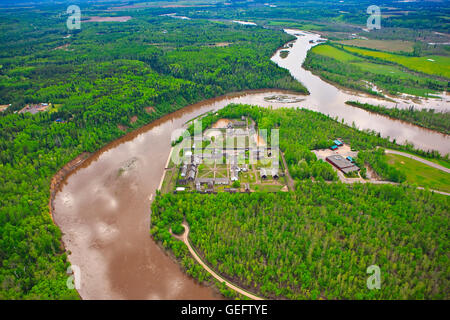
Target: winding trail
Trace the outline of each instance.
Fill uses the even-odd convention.
[[[184,242],[188,248],[191,254],[198,263],[210,274],[217,280],[222,283],[225,283],[228,287],[245,296],[253,300],[264,300],[264,299],[253,294],[239,287],[228,281],[219,275],[210,268],[200,257],[195,250],[191,245],[188,237],[190,231],[189,226],[184,221],[183,224],[185,231],[182,236],[178,236],[172,233],[174,237]]]
[[[424,159],[420,157],[403,152],[389,149],[385,149],[385,153],[389,153],[403,156],[420,162],[424,164],[437,169],[443,171],[447,173],[450,173],[450,169],[430,161]]]

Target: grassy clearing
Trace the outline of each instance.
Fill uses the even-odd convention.
[[[368,62],[353,62],[352,65],[356,66],[365,71],[375,74],[386,75],[401,79],[406,79],[414,81],[419,81],[423,79],[423,78],[417,76],[407,72],[402,71],[400,68],[390,65],[386,65]],[[419,96],[427,96],[431,94],[437,93],[437,91],[433,91],[429,89],[425,88],[413,88],[403,87],[402,92],[408,94]]]
[[[167,193],[173,191],[175,188],[176,183],[178,175],[178,170],[175,168],[174,168],[166,171],[165,172],[164,179],[161,188],[161,192],[163,193]]]
[[[398,77],[404,79],[414,79],[412,80],[420,79],[420,77],[414,75],[403,71],[399,68],[395,66],[390,65],[386,65],[368,62],[356,62],[351,64],[357,66],[366,71],[377,74],[387,74]]]
[[[442,76],[450,79],[450,57],[436,56],[412,57],[389,53],[387,52],[374,51],[355,47],[343,46],[345,50],[366,56],[381,59],[387,61],[396,63],[406,67],[406,68],[428,74]]]
[[[265,192],[279,192],[285,186],[281,185],[262,184],[252,184],[251,183],[250,188],[256,191]]]
[[[332,46],[325,44],[324,45],[316,46],[311,49],[314,53],[329,57],[343,62],[354,62],[358,61],[363,62],[364,60],[358,57],[341,50],[338,49]]]
[[[409,183],[414,183],[420,186],[442,191],[450,192],[450,174],[444,172],[440,170],[433,168],[415,160],[400,155],[392,154],[387,154],[386,156],[389,164],[394,166],[405,173]]]
[[[348,40],[338,41],[338,43],[346,45],[355,46],[371,49],[386,51],[391,52],[412,52],[414,43],[410,41],[394,40],[371,40],[357,39]]]
[[[430,158],[426,158],[422,157],[419,155],[412,152],[408,152],[407,150],[403,150],[401,151],[421,158],[428,161],[433,162],[442,166],[446,168],[450,169],[450,162],[443,159]]]

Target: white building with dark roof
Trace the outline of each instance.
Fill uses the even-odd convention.
[[[260,171],[260,175],[261,179],[266,179],[267,177],[267,173],[265,168],[261,168]]]

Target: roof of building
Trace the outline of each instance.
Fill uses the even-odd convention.
[[[246,126],[247,123],[244,121],[235,121],[234,124],[234,126]]]
[[[261,177],[266,176],[267,176],[267,174],[265,168],[261,168],[260,171],[260,175]]]
[[[271,171],[272,175],[273,176],[278,176],[278,168],[272,168],[272,173]]]
[[[327,157],[326,156],[326,160],[330,162],[334,165],[340,169],[348,167],[353,166],[353,164],[342,156],[343,155],[332,155]]]
[[[229,184],[229,179],[227,178],[215,178],[214,180],[215,184]]]
[[[358,171],[359,169],[360,168],[355,165],[353,165],[353,166],[345,168],[342,168],[341,171],[347,174],[354,171]]]
[[[197,178],[196,181],[197,182],[201,184],[203,184],[214,183],[215,179],[213,178]]]
[[[345,173],[349,173],[350,172],[359,170],[359,168],[347,159],[340,155],[333,155],[326,157],[326,160]]]
[[[188,174],[188,179],[195,179],[195,174],[196,174],[195,170],[191,169]]]

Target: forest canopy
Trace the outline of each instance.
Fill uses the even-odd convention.
[[[325,183],[325,180],[337,180],[335,173],[329,164],[317,159],[311,149],[327,147],[335,137],[339,137],[361,153],[358,162],[367,163],[382,176],[397,182],[404,181],[404,175],[385,161],[381,146],[406,150],[406,146],[399,146],[373,132],[363,132],[343,124],[325,115],[305,109],[266,109],[255,106],[232,104],[204,118],[207,124],[218,118],[238,118],[244,114],[255,120],[260,129],[279,128],[281,150],[285,155],[289,170],[296,181],[294,192],[259,192],[230,194],[225,192],[211,195],[192,193],[158,195],[152,205],[151,234],[167,248],[172,250],[190,275],[202,281],[208,278],[203,270],[193,261],[183,243],[172,236],[169,231],[186,220],[191,229],[190,236],[192,244],[209,265],[227,279],[256,294],[274,299],[448,299],[449,285],[447,275],[449,242],[446,236],[449,225],[449,197],[425,190],[418,190],[416,186],[366,183],[344,184],[340,182]],[[367,267],[378,264],[382,271],[382,290],[368,290],[366,286]]]
[[[169,228],[186,220],[190,226],[190,239],[192,244],[208,264],[223,276],[253,293],[273,299],[448,299],[449,285],[447,275],[449,242],[445,235],[449,227],[449,197],[411,188],[389,185],[325,183],[307,181],[298,183],[295,192],[264,193],[260,192],[235,194],[223,193],[208,195],[194,193],[177,195],[167,194],[157,197],[152,206],[152,234],[168,248],[173,250],[191,275],[201,280],[206,278],[189,259],[189,254],[181,241],[175,239],[169,232]],[[366,270],[372,264],[381,268],[381,290],[368,290],[366,286],[367,275]]]
[[[93,152],[125,133],[189,104],[234,91],[264,88],[284,88],[306,93],[306,89],[291,77],[288,71],[277,67],[269,58],[277,48],[292,38],[281,31],[256,28],[250,32],[243,26],[231,23],[216,23],[205,21],[186,21],[135,12],[131,21],[120,23],[82,23],[82,29],[68,32],[64,17],[55,13],[54,8],[43,8],[42,12],[24,9],[11,14],[7,9],[0,13],[0,41],[2,48],[0,55],[0,105],[12,104],[0,114],[0,299],[49,299],[78,298],[77,292],[66,288],[68,260],[61,242],[61,232],[54,224],[49,214],[50,180],[62,166],[84,152]],[[52,104],[51,110],[33,115],[28,113],[14,113],[26,105],[43,102]],[[227,47],[215,45],[227,41]]]

